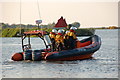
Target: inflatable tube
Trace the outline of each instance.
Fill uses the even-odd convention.
[[[23,59],[23,53],[21,52],[17,52],[19,53],[15,53],[12,57],[11,59],[15,61],[22,61]]]
[[[54,52],[48,53],[45,57],[46,60],[58,61],[59,60],[77,60],[82,59],[91,58],[94,52],[95,52],[99,49],[101,45],[101,41],[100,37],[96,36],[98,35],[94,35],[86,39],[79,41],[82,43],[84,43],[89,41],[92,43],[90,45],[79,48],[76,48],[72,50],[67,50],[58,52]]]
[[[79,60],[91,58],[95,51],[96,53],[97,49],[98,51],[101,45],[101,40],[99,36],[95,35],[92,35],[94,36],[90,36],[89,38],[84,39],[80,41],[76,41],[76,48],[71,50],[66,50],[58,52],[48,52],[52,50],[48,49],[34,50],[28,50],[24,52],[15,53],[12,57],[11,59],[15,61],[30,60],[37,61],[44,60],[42,59],[49,61],[58,61],[73,60]]]

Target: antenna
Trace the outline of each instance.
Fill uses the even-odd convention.
[[[39,26],[40,26],[42,33],[43,36],[42,26],[39,25],[40,24],[42,23],[40,12],[39,1],[37,0],[37,4],[39,17],[39,20],[36,21],[37,25],[38,24],[38,28],[39,30]],[[38,23],[37,23],[37,22],[38,22]]]
[[[38,9],[39,19],[41,19],[40,12],[39,1],[37,0],[37,5]]]
[[[22,34],[21,31],[21,0],[20,1],[20,36]]]

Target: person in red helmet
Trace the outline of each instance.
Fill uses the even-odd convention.
[[[75,27],[71,27],[69,31],[71,32],[68,33],[69,39],[69,45],[70,47],[68,48],[73,49],[75,48],[75,43],[77,38],[75,32],[76,27],[75,29]]]
[[[51,48],[52,50],[50,51],[55,51],[56,49],[55,50],[56,44],[55,43],[55,39],[57,32],[57,30],[55,29],[53,29],[52,32],[50,32],[49,36],[51,40],[52,43]]]
[[[63,39],[63,34],[62,36],[63,32],[62,34],[63,31],[62,30],[58,30],[58,34],[57,34],[55,39],[56,43],[57,48],[56,46],[57,51],[62,51],[63,49],[63,44],[64,46]]]

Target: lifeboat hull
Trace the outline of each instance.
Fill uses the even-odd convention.
[[[79,43],[79,46],[76,46],[78,47],[72,50],[68,50],[57,52],[53,52],[49,53],[45,56],[45,60],[52,61],[59,61],[74,60],[81,60],[91,58],[95,51],[96,53],[97,49],[98,51],[101,45],[101,40],[99,36],[95,35],[92,36],[86,39],[80,41],[81,45]]]
[[[16,53],[13,55],[11,59],[15,61],[29,60],[38,61],[42,60],[53,61],[62,61],[75,60],[79,60],[88,59],[92,58],[92,56],[98,49],[99,51],[99,49],[101,45],[101,40],[99,36],[95,35],[92,36],[91,36],[88,38],[84,39],[80,41],[76,41],[76,48],[71,50],[66,50],[58,52],[50,52],[48,51],[52,51],[49,49],[33,50],[29,50],[24,52]],[[48,52],[46,52],[47,50]]]

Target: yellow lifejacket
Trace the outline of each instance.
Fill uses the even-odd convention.
[[[56,35],[54,34],[49,34],[50,38],[54,38],[55,40]]]
[[[63,43],[63,37],[60,35],[56,35],[56,38],[55,39],[57,43],[61,43],[59,42]]]
[[[78,39],[77,38],[74,32],[68,32],[68,36],[73,36],[74,39]]]
[[[65,34],[63,38],[64,39],[69,39],[68,36],[68,34]]]

